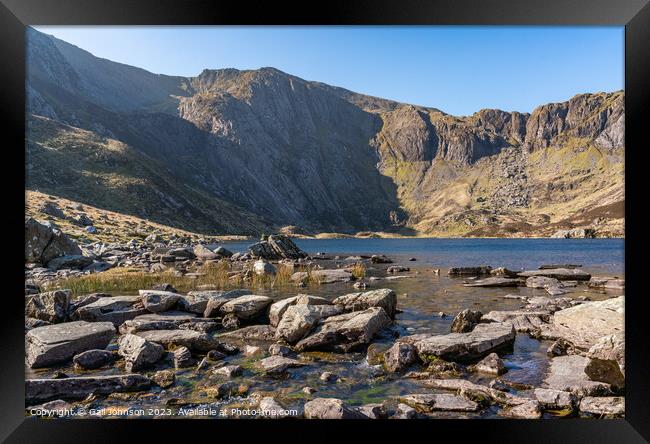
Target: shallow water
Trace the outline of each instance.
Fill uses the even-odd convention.
[[[447,267],[480,265],[505,266],[514,270],[538,268],[542,264],[570,263],[583,265],[584,270],[592,273],[623,276],[623,239],[587,239],[583,240],[543,239],[363,239],[300,240],[296,243],[311,255],[319,252],[340,256],[340,266],[346,265],[345,256],[359,254],[386,254],[398,264],[410,267],[412,271],[396,274],[405,278],[368,281],[368,289],[391,288],[397,292],[399,312],[392,330],[375,341],[386,348],[394,342],[394,333],[401,336],[420,333],[444,334],[449,332],[453,317],[464,308],[478,309],[484,313],[494,310],[511,310],[521,307],[521,300],[503,298],[509,294],[548,296],[545,291],[523,287],[511,288],[470,288],[462,285],[464,279],[446,277]],[[432,393],[420,381],[382,373],[379,369],[367,364],[364,353],[342,355],[326,354],[306,354],[317,360],[303,368],[290,370],[287,378],[279,379],[263,376],[253,367],[256,359],[237,355],[227,358],[228,363],[236,363],[244,367],[244,375],[234,380],[248,384],[251,392],[260,391],[275,395],[288,408],[298,408],[309,397],[300,390],[308,385],[318,390],[312,397],[335,397],[343,399],[348,405],[382,402],[392,396],[410,393]],[[204,394],[203,389],[225,381],[204,371],[198,372],[192,369],[178,372],[176,385],[166,391],[155,387],[145,396],[136,395],[128,401],[108,398],[95,401],[95,406],[110,406],[171,409],[173,415],[179,405],[209,405],[217,408],[236,405],[247,406],[247,399],[218,402]],[[551,342],[536,340],[520,333],[511,352],[500,353],[509,371],[501,377],[513,382],[537,385],[542,381],[548,365],[546,350]],[[338,296],[355,291],[349,282],[300,289],[255,291],[279,299],[301,293],[307,293],[333,299]],[[586,296],[593,300],[609,298],[612,294],[589,290],[582,284],[565,296],[576,298]],[[91,372],[78,372],[67,365],[59,368],[70,375],[93,374],[116,374],[124,371],[118,367]],[[474,416],[494,417],[497,409],[491,408],[473,415],[441,413],[435,416],[446,417]],[[385,276],[385,265],[367,264],[367,276]],[[318,376],[325,371],[335,373],[341,380],[337,382],[321,382]],[[55,369],[27,371],[29,377],[50,377]],[[251,242],[220,244],[233,251],[243,251]],[[487,384],[494,378],[471,373],[467,378]],[[441,268],[440,274],[434,274],[432,268]],[[407,260],[415,256],[415,263]]]

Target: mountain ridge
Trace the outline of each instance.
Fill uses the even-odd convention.
[[[205,69],[196,77],[165,76],[98,58],[78,48],[30,29],[28,35],[27,114],[43,117],[126,144],[143,157],[139,162],[153,162],[177,182],[194,190],[211,210],[190,220],[181,211],[176,221],[156,210],[162,199],[142,203],[151,219],[220,235],[224,227],[250,234],[290,225],[313,231],[392,231],[404,234],[455,235],[549,235],[547,227],[572,228],[576,217],[599,208],[587,196],[606,192],[605,205],[624,201],[623,185],[624,127],[623,92],[577,95],[565,102],[541,105],[530,114],[489,109],[480,110],[470,116],[456,117],[434,108],[400,103],[293,76],[271,67],[257,70]],[[28,124],[28,160],[39,159],[40,145],[68,130],[53,127],[36,135]],[[54,195],[61,186],[36,179],[49,165],[33,161],[26,187],[39,187]],[[623,235],[622,218],[604,216],[600,235]],[[569,193],[545,188],[543,181],[567,182]],[[558,153],[570,160],[568,170],[557,163]],[[220,207],[227,209],[224,219],[234,221],[219,225]],[[68,172],[73,177],[83,177],[84,170]],[[92,199],[89,194],[63,197]],[[501,175],[510,170],[514,173],[504,181]],[[244,218],[256,222],[236,226]],[[196,203],[186,202],[188,212]],[[59,148],[64,158],[69,149]],[[178,190],[165,189],[170,196]],[[503,231],[509,224],[517,229]]]

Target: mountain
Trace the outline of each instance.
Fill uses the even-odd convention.
[[[375,231],[444,236],[521,236],[548,235],[559,229],[590,226],[601,235],[623,235],[624,169],[624,116],[622,92],[577,95],[566,102],[542,105],[529,114],[485,109],[470,116],[456,117],[435,109],[368,96],[314,81],[307,81],[272,68],[242,71],[234,69],[205,70],[193,78],[166,76],[99,58],[67,43],[29,28],[27,51],[27,188],[176,227],[211,234],[257,234],[293,225],[307,232],[342,232]]]

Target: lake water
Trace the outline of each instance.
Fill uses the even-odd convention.
[[[321,252],[329,254],[383,254],[399,258],[415,257],[419,264],[439,268],[478,265],[504,266],[514,270],[527,269],[535,269],[542,264],[578,264],[595,273],[609,273],[624,274],[624,239],[449,239],[427,238],[369,239],[354,239],[293,239],[301,249],[311,254]],[[253,241],[219,243],[234,252],[245,251]]]

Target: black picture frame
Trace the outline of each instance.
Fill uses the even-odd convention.
[[[8,277],[2,301],[0,387],[2,409],[0,413],[0,437],[8,442],[117,442],[130,439],[140,430],[165,436],[167,440],[198,439],[196,431],[205,432],[210,439],[272,439],[296,441],[324,436],[333,440],[358,434],[361,439],[372,439],[392,431],[399,438],[432,440],[451,439],[509,442],[646,442],[650,437],[649,371],[647,364],[650,347],[645,336],[642,285],[643,269],[641,231],[643,207],[633,205],[642,192],[643,155],[647,148],[647,123],[650,119],[650,7],[647,0],[429,0],[370,0],[315,2],[299,5],[294,3],[180,0],[0,0],[0,25],[3,67],[1,73],[4,154],[5,197],[6,240],[11,242],[3,254],[4,274]],[[180,422],[176,420],[26,420],[24,410],[24,352],[23,301],[18,295],[23,292],[22,265],[16,258],[23,242],[18,235],[24,222],[24,139],[25,25],[251,25],[255,24],[282,25],[614,25],[625,26],[626,188],[626,230],[625,251],[627,292],[633,296],[626,301],[626,418],[622,420],[541,420],[472,421],[450,420],[426,421],[249,421],[245,420]]]

